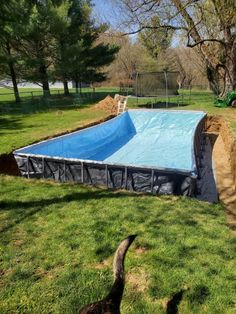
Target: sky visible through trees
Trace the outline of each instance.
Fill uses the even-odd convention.
[[[127,31],[128,32],[122,24],[121,18],[120,20],[119,17],[119,13],[117,10],[116,1],[110,0],[93,0],[92,3],[94,4],[93,11],[93,15],[96,21],[97,18],[99,20],[98,21],[107,23],[110,27],[116,31],[126,32]],[[180,39],[178,35],[179,34],[174,34],[174,35],[171,42],[171,46],[174,47],[178,46],[180,43]],[[132,41],[136,41],[137,37],[137,34],[131,34],[129,36]]]
[[[96,19],[97,17],[99,18],[103,21],[105,22],[109,22],[110,25],[115,28],[116,26],[117,28],[117,20],[115,15],[111,13],[114,11],[113,6],[111,2],[106,0],[93,0],[94,7],[93,9],[93,13]]]

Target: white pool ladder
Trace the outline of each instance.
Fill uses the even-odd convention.
[[[114,98],[117,102],[118,100],[117,115],[118,115],[124,112],[126,108],[127,104],[127,101],[128,97],[118,95],[117,93]]]

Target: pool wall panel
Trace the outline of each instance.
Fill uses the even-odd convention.
[[[111,189],[126,189],[132,191],[150,193],[158,195],[167,194],[171,194],[193,196],[194,194],[196,182],[196,177],[192,177],[187,174],[183,174],[175,172],[171,173],[170,171],[127,167],[121,167],[113,165],[105,165],[93,163],[79,162],[67,160],[56,160],[51,158],[15,156],[17,163],[22,175],[28,178],[43,178],[63,182],[75,182],[98,186],[105,186]]]

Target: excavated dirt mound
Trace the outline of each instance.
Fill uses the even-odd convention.
[[[210,137],[213,148],[213,158],[215,167],[215,171],[217,188],[220,200],[224,203],[226,210],[228,225],[236,236],[236,140],[230,129],[229,125],[222,117],[216,116],[209,116],[207,122],[207,132]]]
[[[208,116],[207,120],[206,129],[207,133],[218,135],[220,135],[222,139],[224,145],[224,149],[227,156],[226,157],[227,159],[230,164],[231,169],[234,183],[236,186],[236,140],[230,129],[230,128],[227,122],[220,116]]]
[[[219,133],[221,128],[221,126],[224,120],[221,116],[207,116],[206,129],[207,132],[214,133]]]
[[[115,101],[112,97],[108,95],[105,99],[102,100],[94,106],[96,109],[100,109],[104,110],[109,113],[112,114],[117,114],[118,106],[117,101]]]
[[[0,174],[5,174],[19,176],[20,174],[19,170],[17,165],[13,154],[11,153],[7,154],[4,154],[0,155]]]

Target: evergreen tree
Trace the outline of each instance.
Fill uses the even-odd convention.
[[[20,98],[17,83],[20,77],[21,67],[21,56],[18,49],[20,45],[20,38],[24,32],[28,19],[29,14],[31,6],[31,2],[23,0],[1,0],[0,21],[0,56],[1,76],[5,79],[10,78],[12,82],[16,103],[20,101]]]
[[[115,55],[119,47],[102,44],[103,43],[97,44],[96,42],[101,32],[105,32],[107,28],[106,25],[95,26],[94,22],[91,18],[91,5],[90,1],[80,1],[74,0],[72,1],[64,1],[64,10],[57,10],[60,17],[54,25],[60,25],[61,30],[59,33],[56,26],[55,36],[57,43],[57,55],[54,74],[56,78],[62,80],[64,84],[65,94],[68,94],[67,81],[70,79],[75,81],[76,89],[77,93],[82,81],[89,83],[101,81],[105,79],[105,74],[99,70],[114,60]],[[67,15],[66,13],[66,9],[68,9]]]
[[[34,5],[32,9],[27,28],[26,34],[23,39],[22,49],[21,51],[23,55],[25,67],[24,78],[28,81],[34,82],[39,84],[43,88],[43,92],[44,96],[50,95],[49,80],[49,69],[53,67],[54,62],[56,53],[55,48],[55,40],[52,34],[51,29],[51,23],[53,19],[54,15],[52,10],[54,5],[60,5],[60,1],[46,0],[35,0]]]
[[[65,94],[69,93],[67,80],[74,80],[78,89],[79,83],[100,81],[105,78],[105,74],[100,70],[103,66],[112,62],[118,49],[117,47],[111,46],[96,42],[100,33],[106,31],[106,25],[96,26],[91,17],[92,6],[90,0],[3,0],[0,15],[0,61],[2,77],[10,76],[13,84],[16,100],[20,100],[17,85],[17,81],[19,78],[42,85],[44,96],[50,95],[49,81],[61,80],[64,84]],[[20,73],[20,77],[16,78],[18,73]]]

